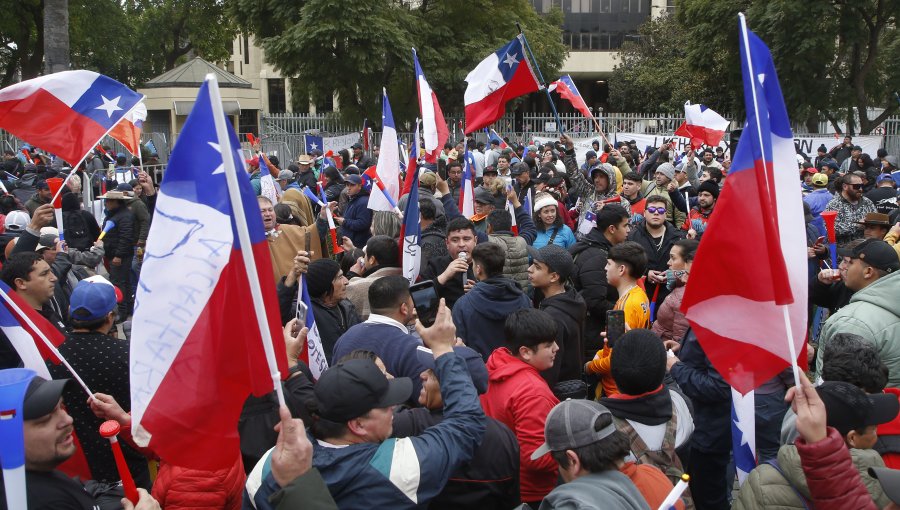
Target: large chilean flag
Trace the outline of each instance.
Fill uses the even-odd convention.
[[[72,70],[43,76],[15,84],[0,90],[0,127],[33,145],[38,146],[73,165],[77,164],[113,127],[140,102],[143,96],[107,76],[84,70]]]
[[[541,86],[527,58],[522,35],[519,35],[506,45],[484,59],[465,79],[468,85],[464,95],[466,126],[467,132],[471,133],[493,123],[504,115],[506,103],[519,96],[540,90]]]
[[[795,350],[799,353],[804,342],[807,316],[806,238],[800,189],[796,184],[796,158],[791,129],[772,58],[766,45],[752,32],[741,33],[741,52],[747,123],[740,139],[732,166],[700,244],[682,303],[682,307],[708,357],[728,383],[742,393],[746,393],[768,380],[792,363],[783,306],[787,306]]]
[[[261,396],[274,389],[262,341],[271,342],[282,377],[288,375],[272,267],[257,201],[241,156],[239,138],[228,128],[232,151],[224,156],[233,158],[244,217],[237,217],[229,199],[223,156],[214,123],[209,80],[202,85],[196,101],[175,146],[162,182],[144,257],[144,269],[137,288],[130,353],[130,371],[133,437],[140,446],[152,448],[162,459],[179,466],[209,470],[232,466],[240,454],[237,425],[243,404],[251,392]],[[239,222],[244,222],[249,233],[257,272],[271,337],[262,339],[238,238]]]
[[[684,107],[686,120],[676,129],[675,134],[690,139],[691,147],[696,149],[705,144],[711,146],[718,146],[724,136],[730,122],[716,112],[702,104],[691,104],[687,102]]]
[[[436,96],[427,81],[418,60],[416,51],[413,47],[413,52],[419,105],[422,121],[422,132],[425,148],[425,160],[430,163],[435,163],[438,155],[449,136],[448,128]]]

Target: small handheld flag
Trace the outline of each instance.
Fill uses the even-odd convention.
[[[326,216],[329,226],[330,236],[332,243],[332,253],[337,254],[342,253],[344,250],[337,241],[337,232],[331,211],[327,204],[323,191],[320,196],[316,196],[308,187],[304,187],[303,192],[306,197],[317,204],[326,211]]]
[[[314,317],[312,305],[306,281],[305,275],[301,275],[299,279],[299,292],[298,309],[305,308],[304,326],[308,328],[306,348],[301,351],[300,357],[309,367],[314,379],[318,379],[324,371],[328,369],[328,363]],[[302,308],[299,303],[304,303]]]
[[[415,283],[419,275],[421,267],[421,250],[420,241],[421,227],[420,223],[418,169],[416,169],[411,189],[406,206],[400,233],[402,268],[403,274],[411,284]]]
[[[33,370],[22,368],[0,369],[0,463],[2,467],[7,508],[12,509],[27,509],[26,483],[25,478],[25,462],[23,406],[25,394],[31,381],[36,374]]]
[[[475,214],[474,209],[474,172],[471,164],[469,155],[467,149],[464,159],[463,171],[458,208],[462,215],[469,218]]]

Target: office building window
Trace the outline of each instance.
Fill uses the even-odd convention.
[[[285,80],[280,78],[267,80],[268,96],[268,113],[282,113],[286,112],[286,103]]]
[[[625,39],[625,34],[634,33],[649,17],[651,0],[562,0],[561,5],[564,14],[562,42],[571,49],[577,51],[614,51],[619,49]],[[547,13],[553,6],[560,5],[560,0],[532,0],[532,4],[538,13]],[[674,8],[674,0],[667,0],[667,6]]]
[[[249,39],[248,35],[244,34],[243,37],[243,42],[244,64],[249,64]]]
[[[242,109],[238,121],[238,132],[241,134],[252,133],[256,136],[259,136],[258,111],[254,109]]]

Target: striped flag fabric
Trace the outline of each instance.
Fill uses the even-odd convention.
[[[379,211],[399,211],[396,206],[400,191],[400,161],[398,139],[391,107],[385,90],[383,90],[382,135],[380,147],[381,151],[378,159],[377,168],[372,171],[373,175],[366,169],[360,169],[366,171],[365,173],[371,177],[376,177],[375,181],[382,193],[371,193],[368,202],[368,209]]]
[[[328,369],[328,364],[318,329],[316,325],[310,296],[308,290],[305,275],[302,275],[299,281],[299,287],[300,293],[298,302],[302,302],[306,310],[303,325],[308,328],[306,343],[306,348],[301,351],[300,359],[305,362],[310,369],[314,379],[318,379],[324,371]]]
[[[422,122],[422,126],[425,149],[424,155],[426,162],[435,163],[443,146],[449,137],[449,133],[446,122],[436,96],[427,81],[420,65],[415,47],[412,49],[419,105]]]
[[[757,465],[756,457],[755,428],[755,392],[751,391],[744,395],[732,387],[732,397],[731,420],[733,455],[739,483],[743,484],[749,474]]]
[[[141,136],[143,124],[147,117],[147,109],[145,103],[141,101],[126,115],[117,123],[109,133],[110,136],[118,141],[134,156],[139,156],[140,152]]]
[[[567,74],[562,76],[557,80],[548,85],[548,91],[555,91],[564,99],[568,100],[574,108],[587,118],[594,118],[583,97],[578,90],[570,75]]]
[[[416,168],[404,214],[400,233],[402,268],[402,273],[412,285],[418,278],[421,267],[421,251],[420,240],[421,228],[420,224],[418,168]]]
[[[6,507],[10,509],[24,509],[28,508],[26,486],[24,431],[24,399],[29,385],[36,374],[35,371],[25,368],[12,368],[0,370],[0,462],[2,466]]]
[[[475,214],[474,203],[474,170],[473,166],[470,162],[470,156],[468,150],[466,150],[464,160],[460,194],[458,208],[461,214],[469,219]]]

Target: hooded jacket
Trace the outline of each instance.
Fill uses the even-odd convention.
[[[585,351],[590,352],[591,357],[602,345],[599,334],[603,329],[606,323],[606,312],[612,310],[618,297],[618,293],[615,287],[608,285],[605,268],[611,243],[600,231],[595,228],[569,249],[574,259],[575,268],[570,278],[575,289],[580,292],[587,306],[587,313],[584,334]]]
[[[541,500],[555,487],[557,478],[557,464],[549,454],[532,461],[530,456],[544,443],[544,429],[546,418],[552,408],[559,402],[536,369],[513,355],[507,348],[503,347],[493,351],[487,363],[489,378],[488,390],[481,398],[481,403],[486,415],[501,421],[514,432],[520,446],[520,475],[521,497],[523,501]]]
[[[580,379],[583,371],[583,365],[582,361],[584,348],[583,341],[583,329],[586,316],[586,305],[584,300],[573,288],[567,288],[563,293],[543,299],[539,302],[538,308],[552,315],[558,326],[557,343],[559,347],[553,367],[540,373],[551,387],[560,381]]]
[[[591,473],[556,487],[544,500],[539,508],[543,510],[559,509],[564,510],[595,510],[606,509],[629,510],[646,510],[650,508],[643,496],[629,478],[618,470],[612,470],[596,473]]]
[[[579,203],[577,207],[578,217],[577,226],[583,221],[586,212],[593,210],[593,204],[599,201],[601,202],[618,196],[621,204],[630,215],[630,202],[624,197],[617,195],[616,191],[618,186],[614,166],[605,163],[591,170],[590,178],[586,177],[578,168],[574,150],[565,152],[564,163],[572,184],[568,195],[578,197]],[[599,194],[595,189],[592,178],[595,171],[603,171],[608,176],[609,184],[605,192]]]
[[[363,247],[371,236],[372,210],[368,209],[369,193],[364,189],[355,195],[351,196],[343,216],[343,222],[340,227],[340,235],[350,238],[354,245],[358,247]]]
[[[813,499],[807,481],[802,464],[807,464],[807,470],[811,465],[819,468],[817,478],[826,478],[832,486],[836,499],[845,505],[834,508],[865,508],[866,498],[852,489],[853,478],[848,476],[845,470],[849,466],[837,461],[839,451],[830,455],[826,452],[817,459],[805,459],[801,464],[801,456],[796,445],[784,445],[778,452],[778,465],[783,475],[776,470],[774,466],[767,464],[758,465],[749,475],[733,504],[733,510],[777,509],[787,509],[794,508],[802,510],[806,507],[797,495],[797,491],[809,501]],[[885,465],[875,450],[862,450],[853,448],[849,450],[853,467],[858,470],[864,484],[878,508],[884,508],[889,501],[877,481],[868,474],[868,467],[881,467]],[[829,435],[821,441],[808,446],[803,440],[802,447],[809,449],[839,447],[837,441],[843,442],[839,432],[829,427]],[[821,498],[817,494],[815,509],[820,507],[818,503]]]
[[[452,310],[453,321],[456,326],[456,335],[464,340],[466,345],[479,352],[486,361],[495,349],[504,345],[504,325],[506,317],[518,310],[532,307],[529,299],[512,279],[502,275],[498,275],[479,282],[455,303]]]
[[[680,341],[690,326],[684,314],[680,309],[684,294],[685,288],[683,285],[679,285],[666,296],[664,300],[657,300],[657,312],[656,317],[651,329],[655,333],[664,341],[671,340]]]
[[[839,310],[827,320],[820,334],[819,347],[816,362],[816,372],[820,374],[822,370],[824,345],[837,333],[851,333],[859,335],[875,345],[881,359],[889,370],[888,387],[900,387],[900,344],[897,340],[900,335],[900,272],[895,272],[883,277],[866,287],[854,293],[848,304]]]

